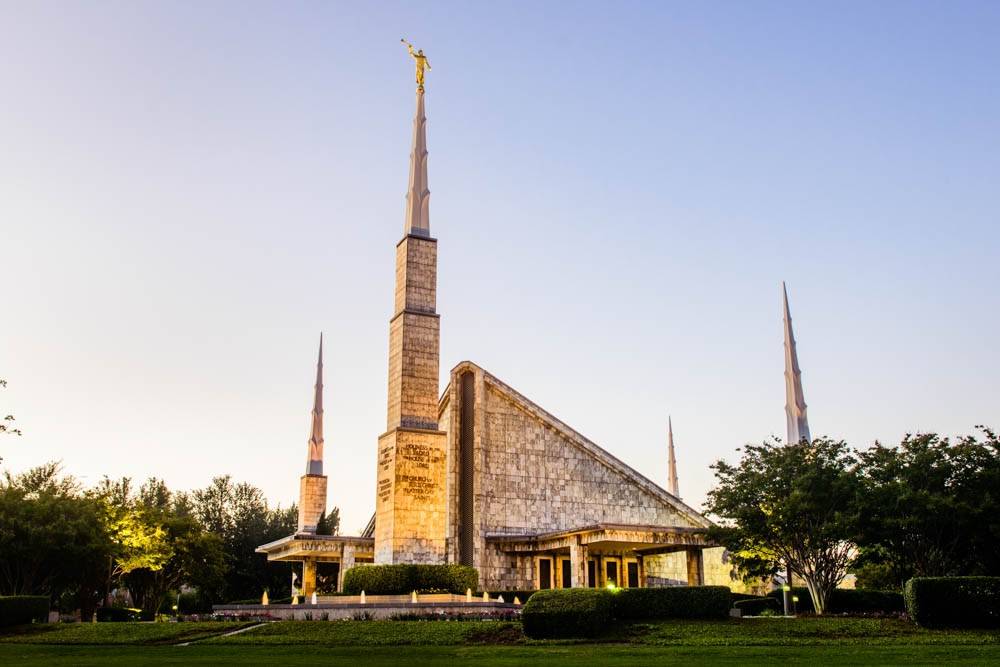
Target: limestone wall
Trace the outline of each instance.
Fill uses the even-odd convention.
[[[695,513],[631,469],[472,364],[456,368],[440,426],[448,430],[449,525],[449,557],[454,558],[460,512],[457,499],[459,409],[456,388],[461,372],[476,373],[474,458],[475,462],[475,563],[479,569],[483,586],[493,588],[529,588],[534,580],[533,558],[506,555],[486,546],[486,534],[531,534],[566,530],[601,523],[690,527],[704,526]]]
[[[384,434],[379,441],[375,537],[375,561],[382,564],[401,563],[445,563],[446,512],[445,451],[446,437],[443,432],[397,429]]]

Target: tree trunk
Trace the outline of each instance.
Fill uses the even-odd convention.
[[[805,581],[812,600],[816,615],[822,615],[825,613],[828,599],[828,591],[825,586],[816,581],[811,577],[806,577]]]

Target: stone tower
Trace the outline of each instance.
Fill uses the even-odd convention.
[[[679,487],[676,462],[671,419],[668,415],[668,492],[677,498],[680,498],[679,493]]]
[[[446,513],[446,434],[438,429],[439,351],[439,317],[436,311],[436,272],[437,240],[430,237],[426,139],[423,86],[418,86],[403,237],[396,245],[395,296],[393,316],[390,321],[388,386],[387,431],[379,438],[378,453],[375,542],[375,563],[435,563],[445,561]]]
[[[327,478],[323,473],[323,407],[322,399],[323,387],[322,380],[323,364],[322,359],[323,343],[321,334],[318,359],[311,433],[308,445],[306,472],[300,479],[299,511],[297,532],[315,534],[320,517],[326,512]]]
[[[811,439],[807,417],[807,408],[802,387],[800,370],[797,355],[796,344],[793,331],[786,286],[782,282],[783,298],[785,365],[786,397],[787,437],[787,444],[797,444],[803,440],[811,443]]]

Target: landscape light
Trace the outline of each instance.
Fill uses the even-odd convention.
[[[786,584],[782,586],[781,590],[785,592],[787,592],[791,590],[791,586],[787,584]]]

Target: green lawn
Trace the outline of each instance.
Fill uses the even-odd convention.
[[[372,666],[419,663],[420,667],[471,665],[580,665],[583,660],[596,665],[736,665],[773,664],[776,659],[793,664],[830,665],[873,665],[1000,664],[1000,637],[996,631],[927,631],[899,619],[827,618],[776,619],[772,618],[708,622],[667,621],[618,627],[597,641],[533,641],[522,638],[517,622],[389,621],[276,622],[228,637],[218,635],[249,625],[240,623],[80,624],[23,627],[0,634],[0,664],[35,665],[65,664],[80,665],[226,665],[277,664],[287,667],[325,663]],[[192,639],[201,639],[191,646],[169,646]]]
[[[164,623],[124,623],[96,623],[44,624],[25,626],[0,634],[0,648],[5,644],[44,644],[55,645],[66,644],[89,645],[145,645],[174,644],[208,637],[246,627],[253,623],[235,622]]]
[[[587,665],[621,667],[648,665],[773,665],[777,662],[817,666],[836,665],[925,665],[958,664],[984,665],[1000,663],[1000,649],[996,646],[847,646],[701,647],[679,646],[653,647],[589,644],[554,646],[508,646],[444,647],[440,646],[362,647],[199,645],[184,647],[89,646],[8,644],[0,647],[0,663],[7,665],[41,666],[59,664],[89,667],[124,665],[279,665],[283,667],[314,667],[319,664],[379,667],[390,665],[418,665],[422,667],[460,667],[464,666],[491,667],[537,664],[572,667]]]

